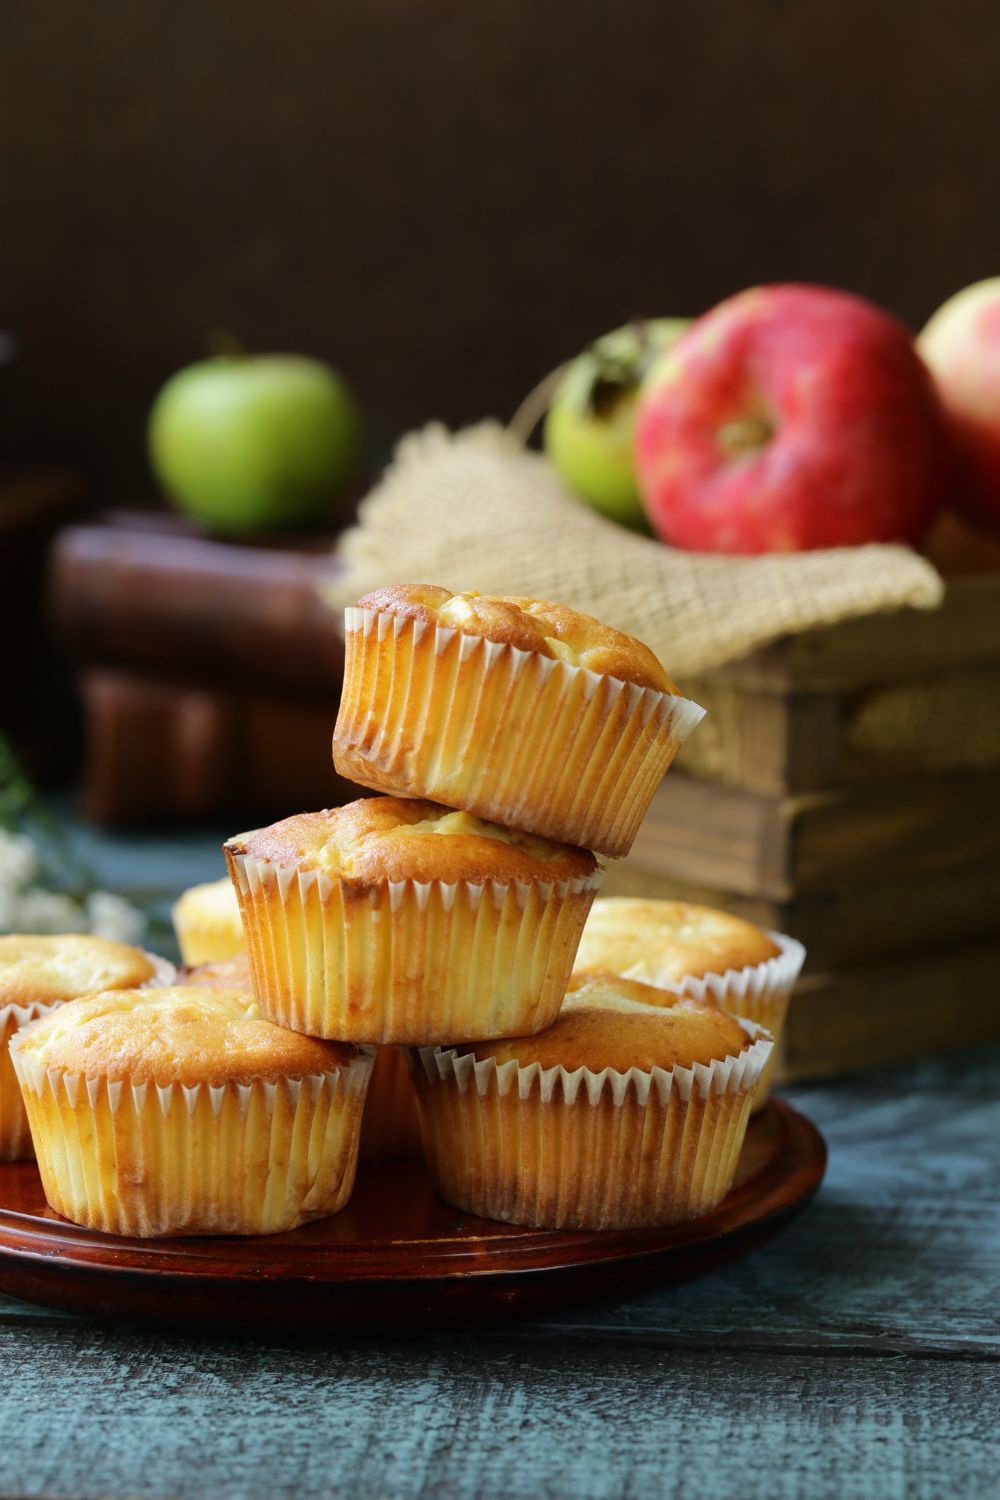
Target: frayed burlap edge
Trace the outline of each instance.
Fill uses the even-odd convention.
[[[442,584],[457,591],[521,594],[570,604],[638,637],[652,648],[675,678],[712,668],[785,635],[863,615],[908,607],[937,608],[943,596],[943,582],[929,562],[904,546],[888,545],[744,558],[684,553],[616,526],[572,500],[543,456],[528,451],[498,423],[486,422],[454,434],[436,424],[403,438],[385,477],[361,505],[358,524],[344,536],[339,552],[345,569],[323,589],[330,606],[341,609],[375,586],[404,581]]]

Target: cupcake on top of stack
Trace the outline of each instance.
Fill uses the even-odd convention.
[[[568,995],[556,1021],[539,1035],[418,1050],[410,1055],[429,1164],[439,1193],[456,1207],[487,1217],[551,1228],[606,1229],[675,1223],[709,1211],[724,1197],[732,1183],[756,1085],[773,1045],[766,1032],[723,1011],[713,1000],[679,997],[627,979],[595,979]]]
[[[805,956],[804,946],[790,936],[766,931],[737,916],[713,908],[680,901],[610,897],[594,901],[579,947],[573,974],[573,987],[597,975],[618,975],[682,995],[713,998],[722,1008],[768,1029],[777,1044],[757,1085],[753,1106],[756,1111],[766,1102],[790,997]]]
[[[168,983],[174,975],[172,964],[120,941],[81,934],[53,935],[14,935],[0,936],[0,1161],[30,1159],[33,1153],[28,1121],[8,1050],[10,1041],[21,1028],[67,1002],[111,987],[126,988]]]
[[[432,585],[399,585],[370,592],[345,614],[345,686],[334,736],[334,762],[339,774],[376,790],[431,799],[505,825],[617,857],[627,854],[658,783],[704,710],[682,698],[653,653],[636,639],[564,606],[519,597],[460,594]]]

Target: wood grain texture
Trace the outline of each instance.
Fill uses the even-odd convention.
[[[707,1495],[717,1500],[754,1495],[870,1500],[871,1496],[988,1496],[995,1471],[991,1431],[1000,1415],[994,1368],[927,1362],[764,1355],[749,1363],[738,1349],[670,1354],[638,1345],[622,1350],[481,1340],[320,1350],[233,1343],[189,1347],[175,1339],[133,1339],[125,1357],[113,1338],[74,1331],[24,1372],[19,1446],[30,1449],[28,1472],[5,1465],[5,1484],[17,1478],[25,1495],[83,1499],[125,1494],[157,1500],[293,1496],[436,1497],[643,1497],[674,1494]],[[55,1388],[60,1396],[56,1430],[46,1407]]]
[[[887,783],[871,782],[832,791],[791,796],[768,796],[734,787],[723,787],[672,772],[659,785],[629,856],[632,866],[695,884],[711,885],[747,896],[786,900],[801,894],[833,891],[846,882],[866,886],[915,874],[945,874],[1000,856],[1000,771],[898,777]]]
[[[917,679],[976,665],[995,664],[1000,658],[1000,577],[989,575],[950,581],[941,609],[931,611],[905,610],[842,621],[831,627],[809,631],[779,641],[719,669],[717,677],[743,689],[777,693],[837,691]]]
[[[973,1500],[993,1492],[1000,1402],[1000,1329],[995,1309],[1000,1264],[1000,1048],[792,1094],[826,1132],[832,1149],[828,1181],[813,1207],[788,1233],[744,1262],[669,1293],[486,1332],[322,1344],[179,1336],[100,1326],[8,1302],[0,1305],[0,1367],[17,1373],[0,1387],[0,1493],[62,1500],[304,1497],[379,1496],[643,1497],[672,1493],[842,1500],[950,1496]]]

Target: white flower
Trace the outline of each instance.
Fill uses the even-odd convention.
[[[87,899],[86,910],[89,928],[92,934],[129,943],[135,943],[141,940],[145,933],[147,923],[144,913],[120,896],[99,890],[91,893]]]
[[[27,933],[56,934],[85,931],[87,925],[84,912],[79,904],[65,894],[38,889],[23,891],[16,901],[11,926],[12,930]]]
[[[19,909],[19,893],[12,888],[7,888],[0,883],[0,933],[10,933],[16,930],[16,920]]]
[[[39,854],[33,842],[27,835],[13,833],[0,829],[0,889],[7,891],[18,890],[31,885],[39,870]]]

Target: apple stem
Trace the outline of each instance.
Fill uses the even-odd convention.
[[[569,366],[569,362],[561,365],[544,377],[524,398],[507,424],[508,431],[523,444],[527,444],[535,428],[544,416],[550,406],[561,378]]]
[[[248,352],[241,340],[228,329],[217,328],[210,331],[206,339],[207,351],[210,357],[230,357],[237,358],[245,356]]]
[[[749,417],[728,422],[719,429],[717,439],[720,448],[726,453],[733,456],[756,452],[765,447],[774,434],[774,426],[768,419],[761,417]]]

